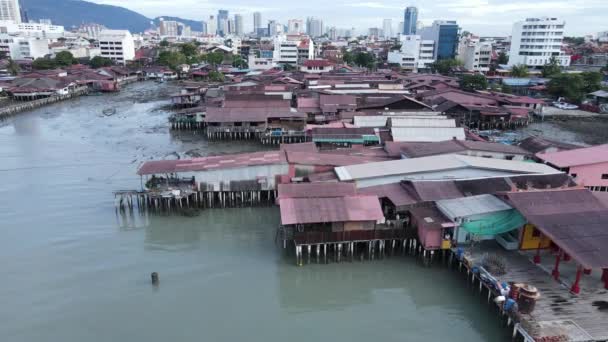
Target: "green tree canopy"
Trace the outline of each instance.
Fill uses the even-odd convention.
[[[466,91],[483,90],[488,89],[488,84],[487,80],[485,76],[481,74],[476,74],[470,75],[466,74],[468,75],[464,75],[460,81],[460,88]]]
[[[498,55],[497,59],[497,63],[500,64],[507,64],[509,59],[505,52],[500,52]]]
[[[375,57],[372,53],[364,52],[358,52],[354,57],[354,62],[357,66],[364,67],[369,69],[373,69],[376,65],[376,61]]]
[[[560,73],[561,73],[561,67],[555,57],[551,57],[548,63],[543,66],[542,71],[542,76],[545,78],[550,78],[555,76]]]
[[[163,48],[169,47],[170,43],[165,39],[163,40],[159,43],[159,46]]]
[[[354,55],[352,52],[346,51],[345,51],[342,58],[344,63],[347,65],[351,65],[354,64]]]
[[[57,66],[54,59],[42,58],[36,58],[32,63],[32,68],[35,69],[40,70],[44,70],[55,69]]]
[[[608,63],[603,67],[602,67],[600,71],[603,72],[608,73]]]
[[[528,77],[529,73],[528,68],[526,65],[522,64],[517,64],[519,65],[514,65],[511,70],[511,76],[516,77],[523,78]]]
[[[91,67],[96,69],[101,67],[105,67],[113,65],[113,63],[111,59],[99,56],[95,56],[88,62]]]
[[[197,46],[191,43],[185,43],[180,46],[180,51],[184,56],[188,57],[192,57],[198,55],[198,50]]]
[[[163,51],[159,54],[158,63],[168,67],[174,71],[178,71],[179,66],[186,63],[186,58],[181,52]]]
[[[589,93],[594,92],[601,89],[602,75],[601,73],[597,72],[582,72],[581,75],[584,84],[583,88],[584,94],[585,95]]]
[[[435,62],[431,65],[431,69],[436,72],[443,75],[448,75],[452,73],[453,69],[457,67],[462,66],[462,62],[458,60],[454,59],[443,59]]]
[[[557,97],[563,97],[570,101],[578,103],[583,99],[584,95],[585,82],[582,76],[578,74],[559,74],[552,78],[547,87],[548,92],[553,95]]]
[[[222,73],[218,71],[210,71],[208,77],[210,81],[215,82],[223,82],[225,78],[223,73]]]
[[[7,71],[13,76],[17,76],[21,70],[19,65],[12,59],[9,58],[7,67]]]
[[[73,64],[77,64],[76,60],[73,56],[71,52],[67,51],[62,51],[57,53],[55,57],[55,61],[56,65],[60,67],[64,67],[69,66]]]
[[[216,66],[222,63],[224,59],[224,57],[223,53],[219,52],[211,52],[213,53],[208,53],[206,56],[206,61],[213,66]]]
[[[506,84],[502,84],[501,87],[501,92],[507,94],[511,94],[512,92],[512,87],[510,85]]]
[[[248,67],[248,63],[239,55],[235,55],[232,62],[232,66],[237,68],[244,69]]]

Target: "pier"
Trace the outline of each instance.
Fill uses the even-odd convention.
[[[90,88],[86,87],[79,87],[67,94],[61,95],[55,95],[44,98],[39,99],[15,104],[8,106],[4,108],[0,108],[0,120],[6,119],[18,113],[25,111],[34,109],[50,104],[74,98],[88,93]]]

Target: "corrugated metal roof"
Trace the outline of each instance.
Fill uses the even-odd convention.
[[[414,207],[409,210],[411,214],[418,222],[423,223],[425,228],[430,229],[442,229],[448,226],[452,227],[455,225],[434,205],[426,207]]]
[[[524,216],[529,222],[533,224],[546,236],[586,268],[608,268],[608,231],[605,226],[608,221],[608,209],[589,191],[585,189],[569,189],[565,190],[533,191],[507,193],[507,198]]]
[[[345,181],[361,179],[401,175],[405,176],[409,174],[443,171],[453,169],[472,168],[503,171],[512,173],[529,174],[551,174],[562,173],[547,165],[535,163],[487,158],[459,155],[450,154],[434,156],[378,162],[365,164],[345,166],[335,168],[335,171],[341,181]]]
[[[512,207],[503,201],[492,195],[485,194],[476,196],[458,198],[454,199],[449,199],[436,201],[437,206],[442,213],[451,220],[455,221],[459,219],[465,219],[471,216],[503,211],[512,209]]]
[[[420,201],[432,201],[465,197],[464,194],[458,189],[453,181],[403,181],[401,184],[403,188]]]
[[[535,155],[541,159],[558,167],[563,168],[573,166],[595,164],[608,162],[608,144],[594,146],[564,151],[548,153],[539,153]]]
[[[386,160],[385,158],[374,156],[351,155],[332,153],[306,152],[300,151],[286,151],[287,159],[290,164],[305,165],[328,166],[341,166],[361,164]]]
[[[328,198],[287,198],[279,200],[281,216],[281,224],[285,225],[298,224],[318,223],[341,222],[364,221],[377,221],[384,218],[378,197],[365,195],[352,196]]]
[[[278,199],[289,198],[316,198],[337,197],[352,196],[356,194],[356,186],[352,183],[331,183],[327,184],[321,183],[290,183],[286,184],[278,184]]]
[[[182,172],[205,171],[220,169],[225,169],[250,166],[276,164],[286,163],[285,156],[283,151],[268,151],[266,152],[260,152],[224,155],[220,156],[213,156],[190,159],[149,161],[144,163],[139,169],[137,175],[161,174]]]
[[[434,128],[443,127],[447,127],[451,128],[456,127],[455,119],[438,119],[435,117],[428,118],[390,118],[390,127],[429,127]]]
[[[278,108],[274,107],[262,108],[251,108],[247,107],[237,108],[228,108],[208,107],[205,117],[205,122],[211,123],[232,122],[266,122],[268,118],[306,118],[306,114],[298,112],[291,108]]]
[[[390,129],[394,141],[421,142],[443,141],[455,138],[459,140],[465,140],[466,138],[464,128],[460,127],[455,128],[437,127],[394,127]]]
[[[360,194],[375,195],[380,198],[387,198],[397,207],[415,204],[419,201],[414,198],[398,183],[393,183],[389,184],[375,186],[359,189],[358,191]]]

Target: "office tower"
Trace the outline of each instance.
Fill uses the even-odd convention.
[[[407,7],[404,12],[404,27],[402,33],[405,35],[415,35],[417,31],[416,27],[418,19],[418,11],[416,7]]]

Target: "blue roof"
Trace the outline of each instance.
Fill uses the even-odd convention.
[[[502,81],[503,84],[511,86],[527,86],[531,84],[531,79],[529,78],[503,78]]]

